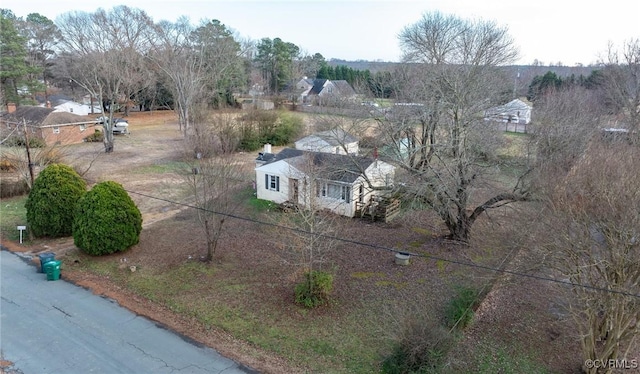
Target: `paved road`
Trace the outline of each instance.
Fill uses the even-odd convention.
[[[210,373],[233,374],[254,372],[208,348],[197,345],[143,317],[138,316],[111,300],[93,294],[89,291],[62,280],[47,281],[46,276],[11,252],[0,250],[0,347],[3,359],[13,362],[12,372],[28,374],[55,373],[131,373],[135,374],[154,373]]]

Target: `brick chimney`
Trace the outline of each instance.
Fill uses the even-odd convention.
[[[7,111],[8,113],[12,113],[16,111],[16,104],[12,102],[11,103],[7,103]]]

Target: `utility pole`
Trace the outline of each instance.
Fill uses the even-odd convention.
[[[25,141],[26,152],[27,154],[28,166],[30,178],[30,187],[33,187],[35,178],[34,175],[33,164],[31,158],[29,139],[26,121],[27,120],[23,119],[23,125]]]

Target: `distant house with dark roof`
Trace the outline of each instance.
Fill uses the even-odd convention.
[[[256,190],[258,198],[281,204],[288,203],[299,205],[307,208],[328,209],[337,214],[353,218],[358,211],[369,204],[375,197],[384,195],[391,187],[393,183],[395,168],[386,162],[372,158],[356,156],[305,151],[297,149],[285,148],[279,154],[261,153],[257,161],[256,174]]]
[[[94,132],[93,127],[98,124],[97,120],[88,116],[81,116],[76,114],[65,112],[56,112],[54,108],[21,105],[20,107],[8,106],[8,111],[0,115],[0,125],[3,134],[13,131],[19,126],[25,124],[30,131],[29,134],[41,139],[48,145],[57,144],[71,144],[83,142],[86,137]]]
[[[331,130],[315,133],[300,139],[295,142],[295,148],[301,150],[338,154],[350,154],[357,155],[359,152],[359,142],[357,138],[340,128],[336,128]]]
[[[329,105],[347,101],[353,101],[356,97],[356,92],[346,80],[336,80],[332,81],[327,79],[315,79],[312,86],[309,90],[304,99],[304,103],[311,103],[319,105]]]

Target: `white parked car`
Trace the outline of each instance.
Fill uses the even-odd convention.
[[[129,133],[128,126],[129,125],[127,120],[122,118],[113,118],[113,125],[112,130],[113,134],[127,134]],[[109,118],[105,116],[102,116],[97,118],[100,124],[103,124],[109,120]]]

